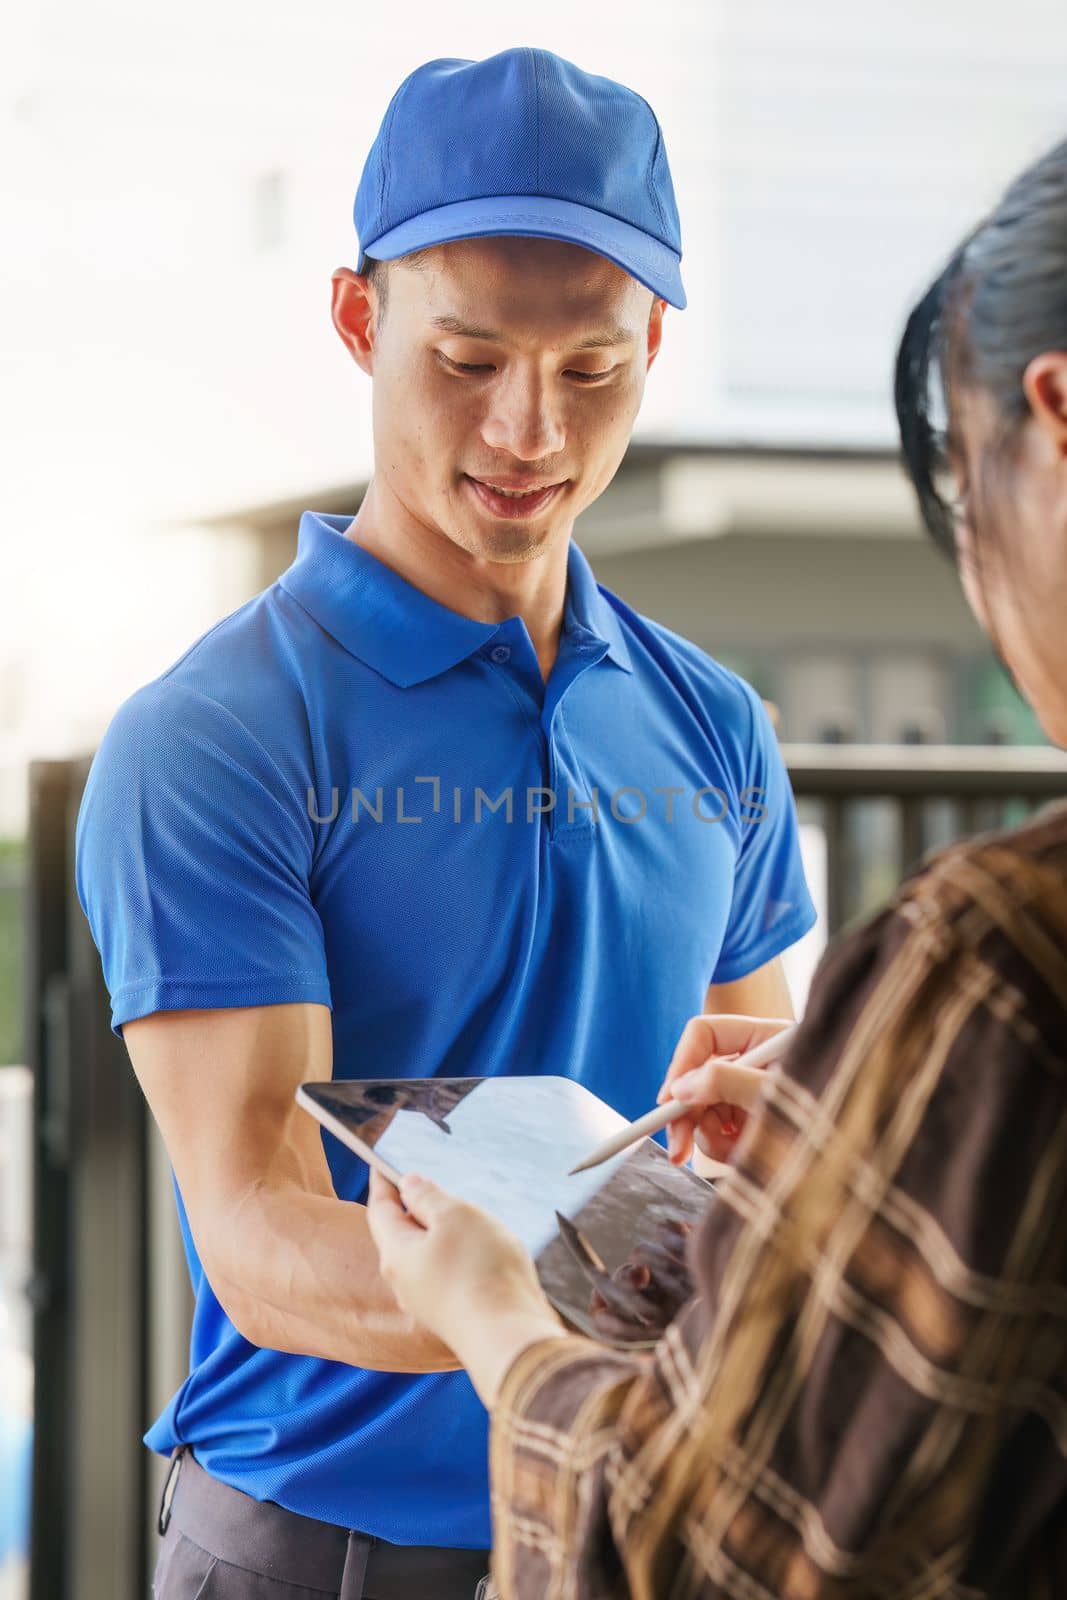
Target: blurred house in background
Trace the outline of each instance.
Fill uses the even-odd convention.
[[[670,311],[636,435],[640,447],[580,533],[605,582],[752,676],[783,708],[782,737],[1034,738],[1034,729],[997,676],[949,578],[914,534],[912,510],[891,463],[890,358],[905,309],[950,246],[1015,169],[1062,134],[1067,21],[1038,0],[1004,8],[959,0],[858,11],[843,0],[759,0],[741,9],[717,0],[670,0],[655,15],[548,0],[534,21],[481,1],[372,20],[335,0],[306,13],[275,7],[191,5],[150,17],[131,0],[21,8],[0,75],[4,140],[17,206],[6,215],[0,324],[5,350],[5,436],[19,440],[3,481],[7,579],[0,644],[0,834],[24,829],[26,759],[93,747],[121,698],[171,663],[193,638],[282,570],[303,506],[352,508],[371,468],[369,383],[347,358],[329,323],[329,272],[357,257],[350,209],[361,164],[394,88],[417,62],[435,55],[482,56],[518,42],[544,45],[638,87],[658,112],[668,144],[682,218],[688,310]]]

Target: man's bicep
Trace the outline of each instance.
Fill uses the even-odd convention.
[[[126,1023],[122,1031],[136,1075],[160,1130],[184,1200],[197,1244],[211,1251],[211,1224],[254,1187],[267,1181],[290,1181],[311,1193],[334,1194],[317,1122],[295,1104],[294,1095],[299,1082],[332,1077],[332,1033],[329,1007],[304,1002],[214,1010],[161,1011]]]
[[[776,957],[745,976],[725,983],[713,983],[708,987],[704,1008],[705,1014],[738,1015],[792,1019],[794,1015],[793,1003],[780,957]]]

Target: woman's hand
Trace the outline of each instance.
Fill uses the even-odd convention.
[[[511,1360],[536,1339],[566,1333],[542,1290],[528,1252],[510,1231],[483,1210],[458,1199],[420,1175],[405,1175],[398,1188],[372,1169],[367,1210],[369,1227],[379,1252],[381,1270],[402,1308],[448,1345],[465,1366],[485,1405],[490,1406]]]
[[[747,1103],[725,1102],[718,1068],[770,1037],[794,1025],[791,1019],[771,1019],[728,1014],[695,1016],[682,1032],[657,1099],[658,1104],[672,1098],[692,1103],[693,1111],[668,1126],[668,1150],[672,1163],[681,1164],[689,1159],[694,1145],[711,1159],[727,1162],[746,1121],[746,1112],[758,1101],[758,1088],[747,1090]]]

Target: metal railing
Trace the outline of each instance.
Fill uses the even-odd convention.
[[[1051,747],[783,743],[781,747],[802,819],[818,821],[825,835],[827,856],[827,919],[831,936],[855,916],[867,910],[913,870],[929,851],[975,834],[1016,824],[1049,802],[1067,798],[1067,754]]]
[[[34,1322],[35,1404],[31,1586],[32,1600],[134,1600],[146,1590],[151,1552],[149,1518],[159,1480],[139,1443],[162,1372],[154,1377],[154,1353],[172,1332],[186,1284],[177,1246],[164,1258],[158,1244],[174,1226],[164,1160],[154,1167],[143,1102],[121,1044],[112,1033],[99,960],[73,891],[73,827],[88,767],[87,759],[33,763],[25,894],[26,1059],[34,1075],[33,1163],[34,1271],[30,1288]],[[830,933],[873,897],[876,887],[865,868],[875,860],[889,887],[933,846],[1022,816],[1045,802],[1067,796],[1067,757],[1046,748],[786,745],[782,747],[800,809],[817,818],[827,840]]]
[[[25,1053],[22,1035],[20,999],[22,986],[24,899],[26,876],[26,865],[23,853],[16,854],[6,851],[5,841],[0,841],[0,1068],[23,1060]]]

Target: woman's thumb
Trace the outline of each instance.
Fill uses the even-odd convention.
[[[410,1173],[402,1176],[398,1187],[406,1209],[420,1221],[426,1220],[436,1212],[442,1199],[442,1191],[430,1178],[418,1173]]]

